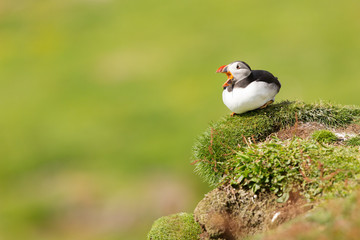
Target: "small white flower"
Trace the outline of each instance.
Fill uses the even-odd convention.
[[[276,212],[278,213],[275,213],[271,221],[272,222],[274,222],[278,216],[279,216],[281,212]]]

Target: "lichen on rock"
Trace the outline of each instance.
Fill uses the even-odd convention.
[[[265,192],[255,195],[249,191],[245,191],[242,189],[237,189],[229,186],[214,189],[206,195],[198,204],[194,211],[195,218],[204,229],[203,239],[225,239],[229,240],[236,239],[240,239],[245,236],[250,235],[267,230],[280,223],[291,219],[297,215],[310,209],[311,205],[304,205],[305,201],[296,193],[292,191],[290,200],[286,203],[278,203],[276,198],[273,194]],[[274,215],[280,216],[275,223]]]
[[[267,216],[265,211],[270,210],[269,207],[275,203],[275,199],[268,194],[259,197],[243,190],[228,187],[224,188],[217,188],[207,194],[198,204],[194,211],[195,218],[206,231],[209,239],[237,239],[245,235],[264,229]]]

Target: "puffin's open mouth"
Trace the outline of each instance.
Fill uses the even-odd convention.
[[[227,76],[228,77],[226,82],[223,85],[223,87],[227,87],[228,86],[231,84],[232,84],[232,79],[234,78],[230,71],[228,71],[228,65],[224,65],[224,66],[219,67],[216,72],[219,73],[225,73]]]

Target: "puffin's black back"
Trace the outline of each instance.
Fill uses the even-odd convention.
[[[267,71],[263,70],[253,70],[251,74],[252,76],[253,74],[254,81],[261,81],[269,83],[273,83],[277,85],[279,88],[280,90],[281,86],[280,82],[279,82],[277,77],[274,76],[274,75]]]
[[[269,83],[273,83],[278,86],[278,87],[280,91],[281,86],[280,82],[278,80],[274,75],[267,71],[263,70],[252,70],[250,75],[246,78],[240,81],[235,83],[234,87],[244,88],[248,86],[251,82],[256,81],[261,81],[271,84]]]

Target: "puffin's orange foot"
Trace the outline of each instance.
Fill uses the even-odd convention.
[[[236,114],[237,113],[233,112],[229,115],[232,117],[236,115]]]
[[[266,108],[266,107],[274,102],[275,101],[271,100],[269,101],[259,108],[259,109],[263,109]]]

